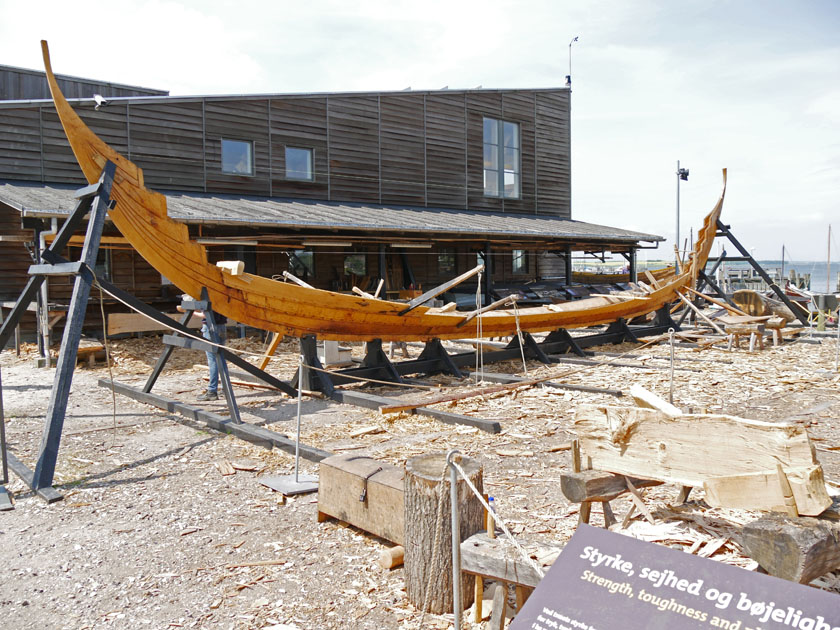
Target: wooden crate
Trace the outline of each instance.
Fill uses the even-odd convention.
[[[364,456],[349,454],[330,456],[320,462],[318,498],[318,519],[320,523],[329,517],[333,517],[402,546],[404,539],[404,471],[396,466]],[[368,476],[365,502],[360,500],[366,478]]]

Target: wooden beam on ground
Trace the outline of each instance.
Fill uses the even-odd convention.
[[[778,514],[767,514],[743,527],[741,541],[746,553],[753,559],[770,575],[801,583],[808,583],[820,576],[840,568],[840,502],[836,501],[819,517],[794,517]]]
[[[593,468],[633,476],[698,487],[714,478],[769,472],[775,477],[776,464],[780,463],[786,471],[818,466],[806,431],[801,425],[774,423],[710,414],[684,415],[673,418],[661,412],[650,409],[580,405],[576,413],[575,424],[583,451],[592,459]],[[831,504],[820,474],[808,476],[807,493],[814,497],[813,505],[823,505],[821,510]]]
[[[125,384],[114,382],[113,386],[116,393],[159,408],[171,413],[174,412],[195,421],[200,422],[220,432],[231,434],[241,439],[264,446],[273,447],[291,454],[295,454],[296,442],[285,436],[260,426],[244,423],[236,424],[230,419],[195,406],[183,403],[151,393],[147,393]],[[316,463],[334,453],[300,443],[300,457]],[[112,383],[107,379],[100,379],[98,385],[110,390]]]
[[[475,427],[490,433],[501,433],[501,424],[497,421],[492,421],[425,407],[422,403],[420,405],[412,406],[402,410],[421,415],[426,415],[448,424],[458,424]],[[336,390],[332,398],[340,402],[377,410],[393,407],[400,402],[399,400],[351,390]]]
[[[604,394],[619,397],[623,396],[623,392],[620,390],[556,382],[552,381],[546,381],[541,384],[554,388],[575,391]],[[465,377],[471,378],[477,375],[482,380],[489,382],[495,382],[507,384],[525,382],[527,379],[513,375],[500,373],[486,373],[466,372],[462,371]]]

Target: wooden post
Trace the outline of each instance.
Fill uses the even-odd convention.
[[[451,512],[449,480],[443,453],[413,457],[406,462],[405,477],[405,551],[404,556],[406,592],[411,603],[420,609],[428,599],[428,611],[434,614],[453,613],[451,534],[449,516]],[[460,534],[462,541],[484,528],[484,509],[480,502],[460,477],[458,482],[459,498]],[[483,493],[483,470],[478,461],[464,457],[456,457],[455,461],[462,467],[477,490]],[[474,576],[462,573],[462,603],[465,608],[471,606],[474,593]],[[442,514],[438,514],[438,504],[442,504]],[[444,492],[442,503],[439,495]],[[436,537],[440,542],[435,548]],[[428,576],[434,571],[431,581]]]

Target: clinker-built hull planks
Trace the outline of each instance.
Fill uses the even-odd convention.
[[[165,196],[145,188],[141,169],[111,148],[87,127],[61,93],[52,71],[46,42],[42,42],[47,77],[55,105],[69,142],[86,179],[91,183],[97,181],[107,161],[115,163],[117,168],[111,196],[117,205],[108,213],[112,222],[144,259],[184,292],[197,297],[206,286],[214,310],[236,321],[261,329],[297,336],[313,334],[322,339],[366,341],[377,339],[388,341],[420,341],[474,337],[479,334],[479,318],[463,324],[465,316],[456,312],[441,313],[422,305],[403,315],[405,303],[366,298],[294,285],[251,274],[232,275],[209,263],[205,248],[189,238],[187,226],[168,218]],[[704,266],[714,239],[716,219],[720,216],[723,193],[699,232],[697,245],[682,273],[660,282],[660,288],[642,296],[595,297],[573,302],[529,308],[498,310],[483,314],[480,319],[480,333],[486,337],[510,335],[517,331],[517,314],[521,331],[536,332],[603,324],[652,312],[671,302],[677,292],[696,278],[697,270]]]

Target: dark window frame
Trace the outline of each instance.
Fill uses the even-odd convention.
[[[256,172],[255,165],[255,152],[254,141],[223,137],[220,140],[220,154],[221,170],[222,174],[247,177],[254,177]],[[240,171],[235,168],[231,169],[225,167],[225,147],[226,143],[248,146],[247,154],[248,158],[248,171]]]
[[[306,182],[315,182],[315,177],[314,165],[315,163],[315,153],[314,148],[289,145],[284,146],[284,173],[285,179],[289,181]],[[307,152],[309,156],[309,167],[308,176],[304,177],[290,175],[288,155],[290,150],[293,151],[298,151]]]
[[[515,121],[486,117],[482,117],[482,171],[485,197],[508,199],[522,199],[522,139],[521,124]],[[511,125],[515,131],[515,143],[509,146],[505,144],[505,125]],[[508,150],[514,153],[512,169],[507,169],[505,155]],[[508,194],[505,179],[509,174],[513,177],[513,190]]]

